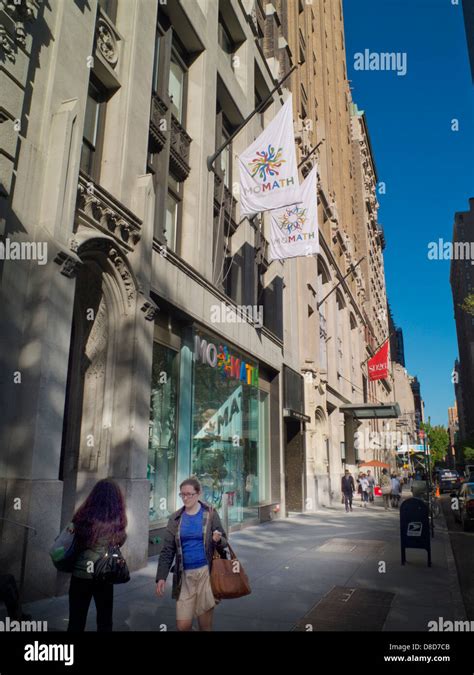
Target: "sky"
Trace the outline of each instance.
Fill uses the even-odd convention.
[[[386,243],[384,254],[387,294],[396,325],[403,329],[406,367],[410,374],[418,376],[425,405],[425,415],[431,417],[431,424],[447,424],[447,408],[454,404],[453,366],[458,354],[452,295],[449,280],[450,260],[428,260],[428,244],[439,240],[452,241],[454,213],[469,210],[469,198],[474,196],[474,86],[471,78],[461,2],[452,5],[457,0],[343,0],[348,78],[351,82],[353,101],[365,112],[379,181],[386,184],[386,194],[378,194],[380,222],[384,228]],[[400,54],[399,71],[403,73],[403,54],[406,54],[406,75],[398,75],[396,71],[360,70],[356,53],[393,52]]]

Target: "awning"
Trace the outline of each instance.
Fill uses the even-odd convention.
[[[305,415],[302,413],[288,408],[284,408],[283,411],[283,417],[286,418],[290,418],[301,421],[306,422],[310,422],[311,420],[310,416]]]
[[[390,468],[390,465],[386,463],[382,462],[378,460],[370,460],[370,461],[359,464],[358,468],[367,467],[388,468],[386,469]]]
[[[401,413],[398,402],[383,404],[373,404],[369,403],[359,404],[348,404],[340,406],[340,411],[346,414],[350,414],[357,419],[375,419],[398,418]]]

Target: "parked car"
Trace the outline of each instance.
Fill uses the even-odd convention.
[[[450,469],[446,469],[439,472],[439,485],[440,493],[453,490],[458,488],[460,483],[460,478],[459,473],[455,470]]]
[[[458,509],[453,511],[455,519],[462,524],[464,531],[469,530],[474,521],[474,482],[464,483],[457,492],[452,492],[450,496],[458,499]]]

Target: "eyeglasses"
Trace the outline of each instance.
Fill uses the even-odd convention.
[[[186,498],[191,497],[197,494],[198,493],[179,493],[179,495],[182,499]]]

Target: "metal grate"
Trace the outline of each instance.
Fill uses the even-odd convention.
[[[376,590],[345,587],[336,586],[309,611],[294,627],[293,631],[381,631],[385,621],[395,594]]]

